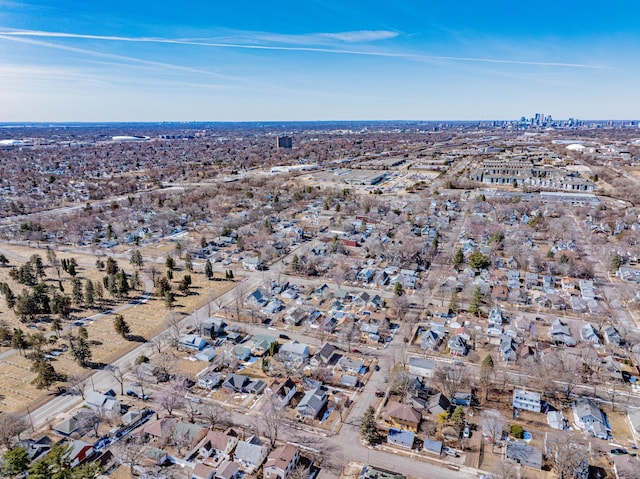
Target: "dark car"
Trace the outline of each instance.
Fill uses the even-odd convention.
[[[138,395],[135,391],[131,390],[127,390],[126,393],[127,396],[136,397],[138,397]]]
[[[279,334],[279,338],[281,339],[290,340],[290,337],[288,335],[284,334]]]
[[[379,365],[375,365],[374,367],[374,371],[378,371],[380,370],[380,366]]]
[[[624,455],[628,454],[628,451],[624,449],[620,448],[614,448],[616,449],[611,449],[610,454],[615,455]]]

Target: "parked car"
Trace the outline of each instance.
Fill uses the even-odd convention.
[[[284,334],[279,334],[279,338],[281,339],[290,340],[290,337],[288,335]]]
[[[374,371],[378,371],[380,370],[380,366],[376,364],[374,367]]]
[[[136,397],[138,397],[138,395],[135,391],[129,390],[127,390],[126,393],[127,396]]]
[[[463,438],[470,438],[471,434],[470,426],[467,424],[464,429],[463,432]]]
[[[616,449],[611,449],[610,454],[613,455],[624,455],[628,454],[628,451],[624,449],[620,448],[614,448]]]

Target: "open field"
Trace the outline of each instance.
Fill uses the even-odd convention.
[[[168,311],[162,299],[151,297],[146,301],[133,305],[127,303],[142,296],[133,292],[126,300],[105,300],[96,308],[74,308],[71,320],[63,321],[63,326],[76,335],[81,323],[86,328],[92,345],[92,362],[98,364],[108,364],[139,344],[137,340],[149,339],[164,329]],[[51,391],[38,390],[31,383],[35,375],[30,371],[31,361],[14,350],[3,348],[0,371],[0,390],[2,394],[2,409],[9,411],[24,410],[26,406],[34,406],[46,400]],[[207,300],[216,297],[232,288],[234,283],[222,281],[208,281],[203,274],[192,273],[192,287],[188,296],[177,292],[173,312],[189,312],[205,304]],[[81,368],[64,349],[67,343],[65,339],[52,336],[49,345],[43,348],[44,353],[58,351],[52,362],[57,372],[63,375],[84,376],[90,374],[91,370]],[[96,258],[90,255],[72,254],[57,252],[58,259],[75,257],[79,264],[77,277],[83,280],[102,281],[103,272],[94,267]],[[21,328],[27,332],[36,331],[46,333],[50,330],[49,323],[51,318],[44,318],[32,329],[26,329],[14,312],[2,307],[0,318],[10,329]],[[10,260],[10,265],[19,266],[23,264],[15,258],[28,258],[33,254],[40,254],[46,265],[46,251],[22,246],[3,245],[2,249]],[[111,312],[100,314],[103,310],[111,311],[119,307],[126,308],[119,312],[130,326],[131,332],[128,340],[115,333],[112,320],[115,314]],[[17,295],[24,288],[9,277],[9,268],[0,268],[0,281],[7,282]],[[58,288],[57,272],[52,268],[47,268],[47,284],[53,288]],[[66,293],[71,291],[70,276],[62,271],[62,283]],[[184,273],[178,271],[174,275],[172,286],[175,291]],[[130,266],[121,259],[120,266],[128,270]]]

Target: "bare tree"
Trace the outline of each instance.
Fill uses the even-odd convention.
[[[519,477],[518,471],[519,467],[517,463],[512,460],[507,459],[505,460],[501,460],[495,467],[493,472],[496,479],[518,479]]]
[[[112,449],[114,454],[125,466],[129,467],[132,476],[136,475],[135,468],[139,466],[144,456],[145,444],[141,437],[136,435],[128,435],[121,441],[117,443]]]
[[[149,342],[153,349],[159,354],[161,353],[166,341],[164,335],[160,334],[150,339]]]
[[[115,365],[110,365],[105,368],[109,371],[113,378],[117,381],[120,386],[121,391],[121,395],[124,395],[124,387],[125,377],[128,372],[132,369],[130,365],[117,366]]]
[[[154,374],[158,380],[162,378],[168,380],[171,376],[177,364],[177,359],[173,353],[169,352],[162,352],[153,358]]]
[[[434,373],[433,380],[443,394],[449,398],[452,398],[454,394],[463,388],[468,388],[470,381],[470,376],[464,363],[458,363],[451,366],[438,365]]]
[[[271,449],[275,446],[279,436],[280,428],[282,425],[283,417],[280,410],[277,407],[272,397],[269,397],[262,411],[263,413],[260,419],[259,424],[260,428],[265,436],[269,439]]]
[[[88,383],[89,377],[83,377],[79,375],[68,375],[67,378],[67,383],[69,388],[75,393],[79,394],[84,401],[86,394],[86,390]]]
[[[213,403],[207,402],[201,404],[199,408],[200,413],[200,418],[208,424],[209,428],[212,429],[219,425],[223,425],[227,424],[229,419],[228,412],[221,407]]]
[[[182,318],[180,314],[173,312],[168,312],[165,318],[166,336],[169,342],[173,347],[177,348],[179,344],[181,333],[180,323]]]
[[[172,416],[174,411],[183,409],[185,401],[186,387],[184,380],[178,379],[174,379],[160,392],[156,395],[155,402],[156,406],[166,411],[170,417]]]
[[[150,382],[150,377],[147,371],[147,367],[143,364],[138,364],[133,368],[132,373],[137,383],[143,397],[145,396],[145,389],[149,386]]]
[[[25,416],[15,413],[3,412],[5,413],[0,413],[0,444],[9,449],[12,447],[14,440],[19,438],[22,433],[29,427]]]
[[[502,432],[506,421],[500,412],[496,410],[485,410],[482,414],[482,429],[491,437],[492,453],[495,453],[495,444],[502,436]]]
[[[549,456],[552,460],[560,479],[568,479],[576,477],[584,477],[581,475],[588,471],[588,456],[587,452],[589,448],[588,444],[581,435],[573,433],[568,434],[564,431],[562,434],[552,433],[547,433],[545,440],[546,449],[550,452]]]

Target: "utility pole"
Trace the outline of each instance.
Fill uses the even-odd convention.
[[[29,406],[27,404],[27,410],[32,432],[36,431],[35,430],[31,415]]]

